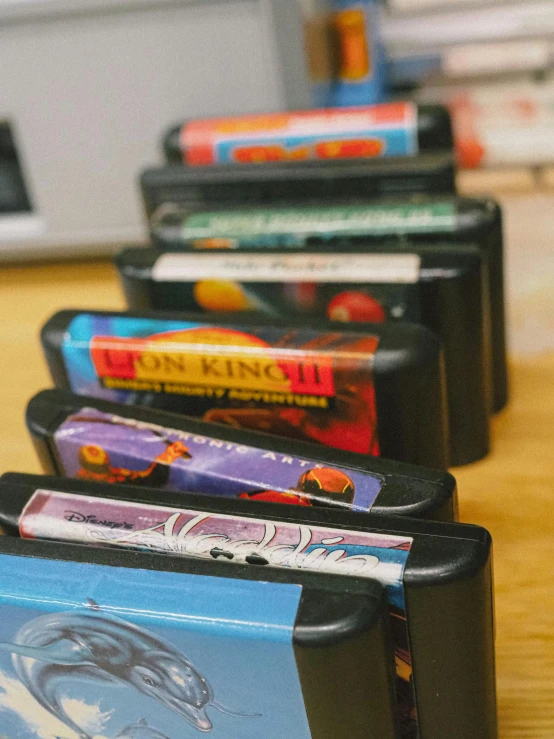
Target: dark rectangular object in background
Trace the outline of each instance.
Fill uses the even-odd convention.
[[[0,121],[0,215],[7,215],[29,213],[33,210],[25,180],[11,122],[7,121]]]

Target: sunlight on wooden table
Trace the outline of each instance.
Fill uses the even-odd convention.
[[[459,485],[462,520],[480,524],[488,528],[494,536],[497,621],[497,664],[499,697],[500,739],[552,739],[554,735],[554,602],[553,574],[554,564],[554,457],[553,452],[554,380],[554,350],[524,355],[512,365],[512,400],[508,408],[493,421],[494,450],[488,459],[465,468],[454,469]],[[24,426],[24,409],[29,396],[50,383],[39,345],[39,327],[55,310],[73,307],[107,309],[122,309],[124,305],[113,268],[106,261],[75,264],[0,268],[0,348],[2,384],[1,397],[0,472],[11,470],[39,472],[38,464]]]

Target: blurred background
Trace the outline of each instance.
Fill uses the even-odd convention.
[[[163,160],[159,144],[162,127],[187,118],[331,105],[359,104],[396,98],[447,103],[453,117],[459,170],[458,183],[462,194],[491,194],[500,198],[505,210],[512,351],[554,343],[552,289],[546,278],[554,265],[552,215],[554,200],[554,2],[545,0],[363,0],[371,10],[373,82],[370,86],[351,84],[364,75],[363,33],[350,0],[31,0],[0,0],[0,64],[4,71],[0,83],[0,260],[64,258],[111,252],[123,242],[147,239],[138,185],[139,170]],[[529,319],[522,305],[536,295],[538,318]]]

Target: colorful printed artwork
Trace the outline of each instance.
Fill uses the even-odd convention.
[[[195,120],[184,125],[181,132],[181,146],[186,164],[193,166],[219,164],[246,164],[292,160],[325,159],[415,155],[418,151],[417,112],[415,104],[400,102],[350,108],[331,108],[314,111],[262,114],[219,119]]]
[[[384,480],[381,476],[357,470],[336,467],[294,456],[140,422],[89,408],[84,408],[65,419],[56,432],[54,438],[61,467],[66,476],[103,482],[142,485],[180,491],[316,506],[337,506],[366,511],[370,509],[381,489]]]
[[[181,321],[81,314],[71,321],[65,336],[62,351],[71,387],[75,392],[125,402],[164,408],[240,428],[258,430],[362,453],[378,454],[377,422],[372,367],[378,340],[375,336],[350,332],[320,332],[309,329],[287,329],[268,326],[261,327],[213,326]]]
[[[239,245],[232,251],[167,251],[158,256],[151,269],[150,296],[153,308],[205,312],[257,313],[272,317],[304,316],[346,322],[382,322],[392,320],[409,320],[417,322],[421,316],[420,255],[413,253],[381,253],[299,252],[273,253],[268,249],[266,253],[247,253]],[[150,282],[142,276],[137,281]],[[200,242],[193,242],[200,249]]]
[[[292,585],[239,581],[175,573],[144,571],[3,555],[1,559],[0,618],[0,724],[7,735],[18,739],[183,739],[205,733],[216,737],[240,736],[248,739],[293,737],[311,739],[292,647],[292,632],[302,588]],[[151,601],[145,603],[144,592],[150,593]],[[95,598],[80,597],[87,592],[93,593]]]
[[[330,240],[339,237],[366,236],[370,237],[427,234],[455,230],[458,221],[454,206],[450,201],[428,203],[357,205],[256,208],[184,213],[180,233],[182,240],[193,242],[197,248],[301,248],[309,243]],[[163,210],[160,208],[158,227],[163,234]]]
[[[37,491],[27,506],[20,520],[20,532],[23,537],[61,540],[158,552],[171,555],[215,559],[221,558],[235,563],[309,570],[377,579],[386,586],[389,598],[393,636],[396,648],[398,710],[405,739],[416,737],[415,702],[411,678],[412,674],[403,586],[403,575],[412,542],[411,538],[407,537],[218,514],[104,499],[46,490]]]

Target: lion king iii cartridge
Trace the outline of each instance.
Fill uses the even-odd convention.
[[[225,739],[283,739],[395,739],[393,664],[383,586],[367,578],[346,578],[314,572],[232,565],[226,562],[189,560],[132,552],[116,552],[90,547],[0,537],[0,672],[2,679],[2,734],[20,739],[108,736],[123,739],[175,739],[207,732]]]
[[[44,471],[73,478],[139,486],[153,486],[171,490],[294,504],[351,508],[357,511],[454,521],[458,514],[456,481],[449,473],[334,449],[188,418],[167,412],[115,403],[59,390],[45,390],[33,397],[27,406],[26,422]]]
[[[442,469],[448,465],[448,436],[442,352],[439,341],[429,330],[414,324],[374,324],[359,332],[345,331],[342,324],[326,324],[319,328],[306,328],[301,321],[264,320],[256,317],[211,316],[209,320],[197,314],[174,314],[61,311],[44,325],[41,336],[52,376],[57,387],[120,402],[157,407],[244,429],[263,431],[290,438]]]
[[[206,252],[159,252],[154,249],[128,248],[118,255],[116,261],[130,309],[180,310],[201,312],[224,311],[235,314],[250,312],[284,318],[290,316],[303,317],[307,323],[316,318],[350,322],[407,320],[424,324],[438,335],[444,345],[450,428],[450,462],[454,465],[468,464],[485,456],[489,450],[490,383],[491,377],[487,263],[480,248],[474,245],[357,243],[358,250],[338,253],[332,239],[327,246],[316,251],[311,247],[296,252],[261,249],[243,251],[213,250]]]
[[[171,128],[164,138],[163,147],[168,160],[192,167],[218,165],[237,165],[310,160],[341,160],[355,158],[412,157],[424,151],[453,150],[453,138],[450,117],[446,108],[439,105],[418,105],[410,102],[394,102],[359,106],[237,116],[214,119],[192,120]]]
[[[174,562],[191,557],[206,568],[223,559],[232,567],[248,564],[259,574],[276,569],[340,573],[346,582],[353,575],[376,579],[387,587],[396,659],[396,688],[397,708],[402,738],[441,739],[448,737],[496,739],[496,724],[491,547],[490,535],[482,528],[463,524],[441,523],[380,516],[363,516],[347,511],[274,504],[161,492],[153,505],[149,491],[70,480],[47,478],[6,475],[0,482],[0,521],[9,533],[29,537],[80,542],[110,547],[114,565],[120,549],[147,550],[172,555],[165,558]]]
[[[482,249],[488,260],[493,383],[493,409],[498,412],[507,402],[508,391],[505,325],[502,214],[499,205],[493,200],[434,195],[370,200],[354,193],[347,198],[329,197],[314,203],[310,190],[291,199],[283,192],[272,204],[252,203],[246,209],[240,198],[223,202],[194,199],[177,207],[162,207],[152,215],[150,225],[153,244],[165,251],[212,248],[291,250],[328,248],[331,243],[335,251],[354,253],[369,248],[373,251],[387,244],[421,244],[438,243],[455,248],[461,243],[474,243]]]

